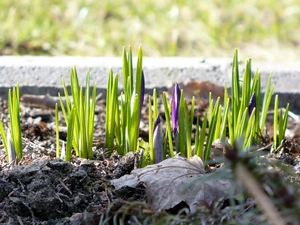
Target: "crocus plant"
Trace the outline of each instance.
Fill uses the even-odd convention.
[[[250,117],[252,113],[256,106],[256,93],[254,92],[251,96],[251,97],[248,104],[248,116]]]
[[[150,164],[156,163],[155,162],[155,156],[156,158],[154,142],[156,141],[156,146],[157,144],[157,140],[154,139],[154,128],[156,123],[155,119],[160,118],[158,117],[158,113],[157,98],[156,89],[154,89],[152,99],[151,98],[150,94],[148,99],[149,121],[149,152],[144,151],[146,152],[145,156],[147,156],[149,155]],[[164,140],[159,140],[162,141]],[[161,145],[163,144],[162,142]]]
[[[77,72],[75,67],[70,69],[71,90],[72,100],[69,97],[68,91],[65,83],[63,78],[63,86],[65,98],[64,102],[62,98],[59,93],[60,104],[64,117],[67,127],[67,144],[66,149],[65,156],[63,156],[67,161],[71,161],[71,153],[73,147],[76,155],[83,158],[92,159],[92,148],[94,129],[94,120],[96,100],[96,85],[95,83],[92,91],[92,95],[90,95],[90,72],[88,71],[86,78],[86,82],[85,91],[79,85],[78,77]],[[56,107],[56,130],[58,130],[59,123],[58,114],[58,107]],[[59,140],[57,140],[57,157],[61,155],[60,150],[59,144]],[[57,134],[57,139],[60,137]]]
[[[235,51],[233,60],[232,75],[232,88],[231,105],[227,115],[229,131],[229,140],[232,145],[238,137],[244,136],[244,148],[251,146],[254,138],[256,138],[260,130],[259,122],[260,116],[260,99],[261,93],[260,78],[260,74],[257,70],[252,80],[251,79],[252,75],[251,66],[251,60],[247,60],[246,66],[244,72],[242,90],[240,84],[239,72],[238,59],[238,53],[236,49]],[[268,83],[270,89],[270,91],[264,95],[267,100],[272,94],[274,88],[270,87],[271,83]],[[267,110],[271,101],[266,101],[266,103],[264,106]],[[260,122],[264,125],[265,120]]]
[[[180,101],[181,92],[178,84],[176,83],[175,82],[174,88],[172,94],[172,113],[171,111],[172,117],[171,116],[172,125],[172,129],[174,136],[176,136],[178,132],[178,115],[179,111]]]
[[[111,151],[115,149],[114,145],[119,154],[125,154],[130,151],[135,151],[137,150],[140,119],[141,115],[141,109],[144,97],[145,87],[144,75],[142,69],[142,47],[139,48],[135,80],[133,76],[132,55],[131,47],[129,48],[128,55],[125,48],[123,50],[123,66],[122,70],[123,76],[124,92],[118,97],[118,74],[114,75],[111,69],[108,81],[106,113],[107,118],[106,123],[106,145]],[[134,81],[135,81],[135,85],[133,85]]]
[[[163,100],[165,112],[166,120],[167,133],[166,134],[166,141],[168,140],[170,150],[169,150],[171,157],[173,154],[173,142],[172,135],[174,138],[177,153],[181,153],[183,155],[188,157],[192,156],[192,142],[191,138],[192,130],[192,126],[194,118],[194,113],[195,97],[192,98],[192,103],[191,108],[189,111],[187,101],[184,97],[184,91],[180,89],[176,82],[172,93],[171,106],[169,106],[166,97],[166,93],[163,93]],[[171,125],[172,127],[172,133],[171,130]],[[169,117],[171,113],[171,118]]]
[[[274,128],[273,135],[273,148],[275,152],[279,146],[280,143],[284,140],[286,128],[287,126],[288,114],[289,108],[289,104],[287,104],[284,114],[281,109],[280,111],[278,107],[279,104],[278,95],[275,96],[274,113],[274,117],[273,130]]]
[[[184,91],[179,88],[178,84],[175,84],[173,89],[171,102],[169,106],[168,101],[167,103],[166,93],[163,93],[163,100],[165,112],[166,122],[166,135],[165,142],[168,142],[170,156],[174,156],[173,147],[173,142],[175,142],[176,152],[187,157],[190,157],[195,154],[201,157],[202,159],[207,161],[210,155],[210,151],[213,140],[214,134],[217,121],[218,111],[214,112],[215,116],[212,116],[211,122],[215,124],[215,125],[211,126],[209,131],[207,140],[205,139],[206,135],[206,129],[208,122],[208,114],[206,110],[201,129],[199,123],[199,117],[197,120],[196,132],[195,136],[194,149],[192,149],[193,140],[192,137],[192,132],[194,117],[195,98],[193,96],[191,102],[190,110],[188,106],[188,101],[184,97]],[[216,105],[219,105],[220,100],[216,101]]]
[[[262,109],[260,105],[261,101],[261,88],[260,73],[256,70],[252,80],[251,60],[248,60],[245,67],[242,88],[240,85],[238,61],[238,52],[235,50],[233,61],[232,76],[231,99],[229,99],[226,85],[224,89],[224,107],[219,109],[219,113],[215,133],[214,139],[219,139],[223,140],[226,136],[226,123],[229,129],[229,143],[233,144],[239,137],[244,137],[243,149],[246,149],[252,145],[253,141],[260,142],[260,135],[265,128],[265,123],[274,89],[274,85],[271,85],[272,75],[269,76],[263,100]],[[216,109],[213,105],[212,99],[210,99],[210,112],[209,121],[211,121],[213,113]],[[282,123],[281,129],[286,129],[285,123],[286,125],[287,116],[284,116],[278,121]],[[279,135],[282,141],[283,135],[283,131],[281,130]],[[277,132],[277,127],[274,120],[274,129],[276,129],[275,135]],[[274,143],[276,148],[277,139],[276,141],[276,134]],[[209,128],[214,123],[209,122]],[[278,118],[275,114],[273,118]],[[278,109],[275,109],[276,114]]]
[[[160,118],[158,113],[157,94],[154,88],[152,99],[150,95],[148,108],[149,116],[149,143],[139,140],[139,128],[145,91],[145,80],[142,68],[142,47],[139,48],[135,77],[133,76],[132,55],[131,47],[127,53],[124,47],[123,52],[123,91],[118,97],[118,74],[113,75],[112,68],[109,73],[106,100],[106,147],[112,151],[116,149],[118,153],[123,155],[130,151],[135,151],[142,148],[141,166],[160,162],[168,156],[173,157],[175,151],[188,158],[195,154],[201,157],[205,163],[210,159],[210,151],[213,141],[217,139],[224,141],[228,138],[231,145],[242,136],[243,142],[242,150],[250,147],[254,141],[259,142],[260,135],[265,128],[265,124],[274,88],[271,84],[271,74],[269,77],[261,108],[261,88],[260,73],[256,71],[252,79],[251,60],[247,61],[241,87],[240,83],[238,61],[238,53],[235,49],[233,60],[232,73],[231,97],[229,97],[226,84],[224,88],[224,105],[222,106],[218,97],[214,103],[210,92],[209,103],[209,109],[205,112],[201,127],[198,117],[196,126],[193,125],[194,117],[195,98],[193,96],[190,107],[184,96],[184,92],[176,82],[174,86],[171,102],[167,101],[166,92],[163,93],[163,100],[166,122],[166,132],[163,133]],[[60,104],[67,127],[67,146],[60,151],[59,128],[59,112],[57,103],[55,108],[56,118],[57,157],[63,157],[69,162],[74,148],[76,156],[90,159],[92,155],[92,149],[94,126],[94,114],[96,102],[96,84],[90,94],[90,77],[89,70],[86,79],[85,91],[79,85],[77,72],[75,67],[70,69],[71,91],[72,98],[69,97],[68,90],[63,79],[63,85],[65,100],[59,94]],[[20,95],[19,84],[13,90],[9,90],[8,97],[10,120],[10,129],[6,134],[3,125],[0,120],[0,131],[2,139],[9,161],[22,160],[22,144],[20,120]],[[275,151],[283,140],[287,124],[289,105],[287,105],[284,113],[278,109],[278,98],[276,94],[274,106],[274,128],[273,147]],[[192,128],[196,128],[196,132],[192,140]]]
[[[22,158],[23,157],[22,150],[23,152],[21,130],[20,111],[20,88],[18,83],[17,86],[11,90],[12,89],[9,89],[8,96],[8,103],[10,119],[10,130],[9,128],[5,134],[5,132],[3,124],[1,120],[0,121],[0,131],[2,138],[2,139],[6,153],[8,156],[8,161],[11,162],[15,159],[18,163]]]
[[[274,88],[274,85],[271,85],[271,74],[269,77],[265,94],[263,100],[262,110],[260,110],[260,98],[261,94],[260,77],[260,73],[256,71],[252,80],[251,64],[251,60],[247,61],[243,79],[243,84],[241,88],[240,84],[237,49],[234,55],[232,74],[232,85],[231,98],[229,98],[226,84],[224,88],[224,105],[220,105],[220,98],[216,99],[215,105],[210,93],[209,104],[209,109],[205,114],[201,130],[199,124],[199,118],[197,121],[195,139],[194,152],[191,148],[192,144],[192,140],[191,136],[194,116],[194,97],[192,100],[191,110],[189,111],[186,99],[184,97],[184,92],[179,88],[178,84],[175,84],[172,94],[171,106],[168,105],[165,92],[163,95],[163,100],[166,118],[166,135],[168,138],[169,146],[173,146],[173,140],[176,144],[176,151],[185,156],[189,157],[196,154],[202,158],[205,163],[210,158],[210,151],[213,141],[217,139],[225,141],[227,136],[227,127],[229,130],[229,143],[232,143],[240,137],[244,137],[243,149],[250,147],[254,140],[258,142],[263,129],[265,128],[265,122]],[[282,140],[284,136],[284,132],[286,128],[287,115],[288,107],[283,115],[275,114],[274,118],[279,118],[274,121],[274,133],[279,135],[274,136],[274,146]],[[207,125],[209,129],[206,136],[206,129]],[[275,111],[279,110],[275,106]],[[282,125],[277,126],[277,122]],[[172,135],[171,134],[171,125],[172,127]]]
[[[118,96],[118,74],[113,75],[112,68],[109,73],[106,100],[106,147],[112,151],[116,149],[119,154],[123,155],[130,151],[142,150],[141,165],[153,164],[165,159],[167,155],[174,157],[174,149],[183,156],[190,157],[195,154],[201,157],[205,163],[209,160],[211,147],[214,140],[220,139],[224,142],[228,136],[229,143],[233,143],[240,137],[244,137],[243,149],[250,147],[254,140],[259,142],[259,135],[265,127],[265,122],[274,88],[271,84],[271,74],[269,77],[261,110],[260,101],[261,92],[260,79],[260,73],[256,71],[252,79],[251,60],[247,60],[243,78],[242,87],[240,84],[237,49],[234,54],[232,72],[231,98],[230,98],[225,84],[224,91],[224,100],[222,106],[220,98],[213,100],[210,93],[209,102],[209,108],[205,113],[201,128],[198,117],[196,126],[193,125],[194,117],[195,98],[193,97],[190,106],[178,84],[174,85],[171,102],[167,100],[166,93],[163,93],[163,100],[166,122],[166,131],[163,133],[158,110],[156,89],[153,92],[153,96],[149,96],[148,106],[149,118],[149,143],[139,140],[139,127],[145,90],[144,73],[142,69],[142,47],[139,48],[135,77],[133,76],[132,55],[131,49],[127,52],[123,48],[123,92]],[[92,120],[92,115],[95,105],[94,101],[95,89],[90,103],[89,88],[87,88],[85,97],[82,96],[82,91],[79,87],[76,70],[74,68],[71,72],[71,82],[73,102],[67,97],[64,104],[61,98],[61,106],[68,128],[68,135],[66,149],[66,158],[70,160],[72,147],[79,155],[85,145],[87,150],[86,156],[91,157],[91,146],[86,143],[92,143]],[[285,113],[278,112],[278,97],[275,101],[274,128],[274,149],[282,141],[286,127],[288,105]],[[196,128],[196,133],[192,139],[192,128]],[[64,84],[65,96],[68,96],[68,92]],[[84,122],[88,125],[87,129],[83,126]],[[87,80],[87,87],[89,83],[89,74]],[[59,140],[57,146],[59,156]]]
[[[162,161],[164,157],[163,154],[163,135],[159,116],[157,116],[154,126],[153,135],[154,144],[155,156],[155,163],[158,163]]]
[[[108,81],[106,97],[106,147],[109,149],[113,150],[114,148],[115,128],[115,124],[119,121],[119,117],[117,116],[116,118],[116,114],[119,113],[118,104],[118,75],[113,76],[113,72],[111,68],[108,77]],[[117,130],[117,134],[116,136],[118,137],[117,141],[119,148],[124,148],[122,147],[126,145],[120,143],[123,141],[123,137],[124,136],[120,137],[124,133]],[[122,115],[122,120],[126,121],[126,115]],[[125,133],[125,126],[123,126],[124,131]],[[117,117],[118,121],[116,123],[116,119]],[[123,104],[122,107],[126,107]]]
[[[112,151],[116,149],[119,154],[123,155],[130,151],[135,151],[142,148],[141,166],[160,162],[168,156],[173,157],[175,151],[188,158],[195,154],[201,157],[205,163],[210,159],[210,151],[213,141],[217,139],[224,141],[228,138],[231,144],[241,137],[243,141],[242,150],[250,147],[254,141],[259,142],[260,135],[265,128],[265,124],[274,88],[271,84],[271,74],[269,77],[261,108],[261,88],[260,73],[256,71],[252,79],[251,60],[247,61],[241,87],[240,83],[238,61],[238,53],[235,49],[233,60],[232,73],[231,97],[230,98],[225,84],[224,91],[224,100],[222,106],[218,97],[214,103],[210,92],[209,101],[209,109],[205,112],[201,128],[199,118],[197,118],[197,124],[193,126],[194,118],[195,99],[193,96],[190,107],[184,96],[184,92],[176,82],[172,94],[172,99],[168,102],[165,91],[163,95],[166,123],[166,131],[163,132],[158,110],[157,95],[154,88],[153,97],[149,96],[148,110],[149,114],[149,144],[139,139],[139,128],[145,91],[145,80],[142,68],[142,48],[139,47],[135,77],[133,76],[132,55],[131,47],[127,53],[124,47],[123,52],[123,92],[118,96],[118,74],[113,75],[112,68],[109,73],[106,100],[106,147]],[[72,98],[69,97],[68,90],[63,79],[63,85],[65,100],[59,94],[60,104],[67,127],[67,140],[66,147],[60,148],[59,131],[59,114],[58,107],[56,103],[56,119],[57,157],[63,157],[69,162],[74,148],[76,156],[90,159],[92,155],[92,149],[94,126],[94,114],[96,102],[96,84],[90,96],[90,73],[87,74],[85,90],[79,86],[77,71],[75,67],[70,69],[71,91]],[[9,90],[8,96],[10,119],[10,129],[6,134],[3,125],[0,120],[0,132],[9,161],[22,159],[22,145],[20,119],[20,97],[19,84],[14,90]],[[284,138],[287,123],[289,104],[283,113],[278,108],[278,98],[276,94],[274,112],[274,125],[273,150],[277,149]],[[193,128],[197,129],[192,139]]]

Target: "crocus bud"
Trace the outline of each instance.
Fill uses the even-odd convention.
[[[141,85],[141,87],[140,91],[141,89],[140,98],[140,115],[141,117],[141,112],[143,104],[144,99],[145,87],[144,73],[142,69]]]
[[[171,120],[173,132],[174,135],[176,135],[178,131],[178,117],[180,101],[180,89],[177,83],[176,82],[172,93],[172,109]]]
[[[256,106],[256,96],[255,92],[254,92],[251,97],[248,104],[248,112],[250,118],[251,115],[253,110]]]
[[[161,162],[163,158],[162,153],[163,155],[163,136],[159,115],[156,119],[154,126],[153,133],[153,138],[155,154],[155,163],[157,163]]]

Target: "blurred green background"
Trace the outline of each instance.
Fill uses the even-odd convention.
[[[191,0],[165,0],[161,1],[145,0],[141,1],[135,0],[97,0],[9,0],[1,0],[0,27],[0,54],[4,55],[71,55],[94,56],[121,56],[123,46],[132,45],[133,51],[137,51],[138,45],[142,43],[145,56],[199,56],[232,57],[234,48],[238,48],[244,57],[262,60],[293,60],[300,59],[300,0],[248,0],[244,1],[236,0],[205,0],[201,1]]]

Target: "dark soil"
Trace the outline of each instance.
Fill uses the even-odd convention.
[[[0,224],[100,224],[100,216],[117,213],[124,204],[130,202],[137,202],[143,206],[143,213],[147,215],[155,214],[146,204],[145,187],[141,186],[137,188],[127,188],[115,192],[109,181],[129,173],[135,168],[135,153],[130,153],[123,157],[115,153],[110,154],[109,150],[104,148],[105,138],[105,102],[100,100],[97,104],[94,141],[94,153],[93,160],[83,159],[73,156],[71,163],[55,157],[55,125],[54,110],[21,102],[21,115],[23,134],[24,157],[18,165],[10,164],[6,161],[5,152],[2,144],[0,151],[1,155],[0,162]],[[294,139],[286,143],[285,149],[289,152],[283,160],[286,164],[291,165],[299,160],[300,144]],[[147,139],[147,112],[143,109],[144,120],[142,121],[141,136]],[[8,119],[6,102],[1,100],[2,121],[7,125]],[[196,115],[201,116],[208,103],[204,100],[198,103]],[[62,131],[60,135],[61,140],[66,140],[66,133]],[[177,210],[168,210],[176,214]]]
[[[6,161],[5,152],[2,144],[1,148],[0,177],[0,224],[80,224],[85,221],[88,224],[98,224],[99,220],[99,215],[105,212],[107,208],[116,197],[109,185],[109,180],[119,177],[131,171],[134,167],[134,153],[129,153],[126,157],[122,157],[115,153],[111,154],[108,150],[104,148],[104,138],[105,108],[101,100],[97,106],[94,151],[93,160],[82,159],[74,156],[71,162],[67,162],[61,159],[55,157],[55,137],[54,110],[32,105],[25,102],[21,102],[21,116],[23,135],[23,141],[24,155],[22,160],[18,165],[10,164]],[[8,124],[8,117],[6,101],[1,101],[1,111],[4,112],[3,119],[4,124]],[[61,140],[66,140],[66,133],[61,131],[60,136]]]

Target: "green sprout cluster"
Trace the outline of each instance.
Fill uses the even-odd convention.
[[[228,139],[229,144],[233,144],[239,137],[244,137],[243,150],[247,149],[255,143],[260,143],[264,129],[271,99],[273,95],[274,85],[271,85],[272,76],[270,75],[268,81],[262,104],[261,101],[261,85],[260,74],[257,70],[252,76],[251,65],[251,60],[247,61],[243,76],[241,81],[238,62],[238,53],[235,49],[233,60],[232,73],[232,83],[231,96],[230,98],[225,83],[223,106],[219,97],[214,103],[210,93],[209,103],[209,107],[205,113],[201,128],[199,118],[195,126],[194,122],[195,97],[192,98],[190,108],[187,100],[184,96],[184,91],[176,84],[170,101],[167,100],[167,93],[163,92],[162,98],[164,107],[166,122],[166,132],[156,131],[161,128],[158,110],[156,89],[153,92],[153,97],[149,96],[148,102],[149,128],[149,142],[141,141],[137,142],[137,136],[134,137],[134,143],[140,143],[134,148],[129,148],[130,151],[142,150],[142,165],[153,164],[165,159],[167,156],[172,157],[176,152],[188,158],[194,155],[198,155],[205,162],[209,161],[211,148],[214,141],[219,139],[224,142]],[[120,148],[118,131],[113,132],[108,128],[116,126],[111,123],[122,124],[122,120],[119,119],[119,115],[131,115],[131,113],[140,111],[141,104],[133,103],[132,96],[139,96],[141,92],[136,92],[132,93],[132,88],[125,88],[126,87],[132,87],[128,81],[133,82],[132,75],[128,77],[127,72],[129,62],[129,71],[132,71],[132,55],[130,50],[128,56],[123,53],[123,77],[125,73],[124,83],[124,92],[118,98],[117,89],[114,85],[117,80],[117,74],[112,82],[112,71],[109,77],[107,97],[108,106],[107,109],[107,146],[111,151]],[[275,100],[274,127],[274,142],[273,149],[276,150],[279,144],[283,141],[286,128],[289,104],[287,106],[284,114],[280,111],[278,116],[278,96]],[[137,77],[142,74],[141,63],[141,48],[139,51],[137,69]],[[137,107],[132,110],[132,108],[124,107],[126,100],[126,96],[131,96],[131,106]],[[193,135],[193,129],[197,130]],[[136,120],[140,119],[139,114]],[[113,104],[114,110],[111,109]]]
[[[118,74],[113,75],[113,71],[110,70],[108,78],[108,82],[106,98],[106,147],[113,151],[115,144],[118,153],[123,155],[130,151],[134,151],[137,150],[138,138],[140,121],[141,109],[143,103],[144,93],[144,78],[142,68],[142,49],[140,46],[139,50],[135,78],[132,63],[132,52],[130,48],[127,54],[125,47],[123,50],[123,84],[124,90],[118,97]]]
[[[12,89],[9,89],[8,94],[9,114],[10,118],[10,130],[8,129],[6,135],[5,130],[2,122],[0,119],[0,131],[2,138],[2,139],[6,153],[8,156],[8,161],[11,162],[15,160],[17,161],[17,162],[21,160],[23,156],[23,152],[21,131],[20,116],[20,88],[18,83],[17,86],[11,90]]]
[[[92,149],[94,129],[94,120],[96,101],[96,85],[95,83],[92,92],[92,96],[90,96],[90,72],[88,71],[86,78],[86,82],[85,91],[79,85],[78,77],[77,72],[74,66],[70,71],[71,89],[72,101],[69,97],[68,90],[63,79],[63,86],[65,97],[65,102],[62,98],[59,93],[60,105],[63,112],[64,117],[67,127],[67,140],[65,152],[61,153],[60,151],[59,136],[57,135],[57,151],[56,156],[58,157],[62,156],[64,158],[68,161],[72,160],[71,159],[71,152],[73,147],[76,155],[83,158],[92,159]],[[56,103],[56,134],[57,134],[59,125],[58,122],[59,121],[58,114],[58,106]]]
[[[114,75],[112,70],[109,71],[106,98],[106,147],[111,151],[116,150],[119,154],[123,155],[131,151],[141,150],[141,166],[156,163],[168,157],[173,157],[177,152],[188,158],[197,154],[205,163],[209,160],[212,143],[216,140],[227,141],[232,145],[238,138],[243,137],[243,149],[247,149],[255,143],[259,143],[264,129],[274,88],[271,84],[271,74],[269,77],[262,104],[261,103],[261,88],[260,73],[256,71],[253,77],[251,69],[251,60],[247,61],[242,80],[239,76],[238,53],[235,49],[233,60],[232,73],[231,98],[225,84],[223,105],[218,97],[214,103],[210,93],[209,107],[206,111],[201,126],[199,118],[194,122],[195,99],[193,96],[190,107],[188,100],[184,96],[184,92],[176,83],[173,91],[172,99],[167,100],[167,93],[163,92],[162,97],[166,119],[165,123],[166,131],[162,129],[161,121],[158,111],[158,103],[156,90],[154,88],[152,97],[148,98],[149,128],[149,142],[147,143],[139,138],[140,119],[144,100],[145,84],[142,62],[143,55],[142,47],[139,48],[136,67],[134,72],[131,47],[127,53],[124,46],[123,53],[123,90],[119,96],[118,74]],[[57,157],[63,157],[69,162],[71,159],[73,149],[76,156],[91,159],[94,128],[94,120],[96,101],[96,83],[90,91],[90,75],[89,70],[86,79],[86,88],[80,87],[76,67],[70,69],[71,93],[71,98],[64,80],[62,81],[65,99],[59,95],[60,105],[56,104],[56,119]],[[15,160],[20,161],[22,157],[22,144],[20,118],[20,97],[19,84],[9,94],[10,131],[6,134],[2,122],[0,122],[0,130],[5,149],[10,161]],[[278,109],[278,96],[275,96],[273,149],[277,150],[284,138],[287,123],[289,104],[284,113]],[[60,145],[59,134],[59,105],[63,113],[64,120],[67,126],[67,136],[66,147]]]

